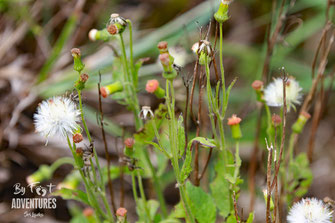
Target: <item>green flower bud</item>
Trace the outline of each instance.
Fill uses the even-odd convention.
[[[119,81],[117,81],[113,83],[104,87],[101,87],[100,90],[102,97],[106,98],[107,96],[123,90],[123,86],[121,82]]]
[[[259,80],[255,80],[252,84],[252,87],[255,91],[257,96],[257,101],[262,102],[264,102],[264,86],[263,82]]]
[[[218,11],[214,14],[214,17],[217,22],[222,23],[228,20],[229,19],[228,12],[229,5],[230,1],[224,0],[222,0],[219,7]]]
[[[240,123],[242,119],[238,117],[234,114],[231,118],[228,118],[228,125],[231,127],[232,135],[233,138],[238,140],[239,139],[242,137],[242,134],[239,123]]]
[[[84,68],[85,65],[82,62],[81,58],[81,54],[80,49],[76,48],[73,48],[71,51],[71,53],[74,59],[74,70],[75,70],[80,73],[81,73],[81,72]]]
[[[85,84],[89,77],[89,75],[87,74],[81,74],[79,78],[76,82],[75,85],[76,89],[81,90],[83,90],[85,88]]]
[[[292,128],[293,132],[298,133],[298,134],[301,133],[306,123],[310,117],[311,117],[309,113],[303,111],[303,112],[300,113],[298,118],[296,122],[293,124]]]

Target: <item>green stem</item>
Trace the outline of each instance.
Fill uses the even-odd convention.
[[[127,20],[129,31],[129,39],[130,55],[130,59],[131,69],[133,84],[136,90],[137,87],[138,79],[138,78],[135,72],[134,65],[133,47],[133,42],[132,27],[132,23],[128,18]]]
[[[120,34],[120,38],[122,53],[122,61],[125,74],[124,76],[125,78],[125,87],[126,93],[129,98],[128,99],[128,103],[130,107],[134,114],[135,122],[135,126],[137,130],[141,128],[143,125],[142,121],[139,117],[140,110],[137,96],[136,95],[136,86],[132,85],[129,89],[129,84],[134,82],[133,78],[129,75],[129,68],[128,66],[126,53],[124,41],[122,34]]]
[[[150,210],[148,208],[146,197],[145,195],[143,186],[142,181],[141,175],[138,170],[137,172],[138,182],[138,183],[140,191],[142,201],[143,201],[144,208],[148,219],[150,223],[151,222],[152,222],[150,214]]]
[[[85,131],[90,143],[92,143],[92,139],[89,131],[84,117],[82,101],[81,90],[77,90],[79,102],[79,107],[81,115],[81,118],[83,125]],[[100,186],[104,192],[105,190],[104,181],[102,172],[98,158],[97,153],[94,147],[93,150],[93,151],[96,164],[97,165],[99,174],[101,179],[101,184]],[[92,171],[95,172],[94,174],[96,175],[96,171],[95,168],[92,168]],[[98,185],[98,182],[95,183]]]
[[[225,114],[225,106],[227,102],[226,101],[226,96],[225,79],[224,74],[223,57],[223,23],[220,23],[220,67],[222,83],[223,98],[222,109],[222,114]]]
[[[136,188],[136,184],[135,171],[133,171],[131,172],[132,182],[132,186],[133,194],[136,205],[138,205],[138,197]]]
[[[176,146],[177,133],[175,125],[175,112],[174,108],[175,104],[174,93],[173,84],[173,80],[167,80],[166,83],[166,102],[168,109],[169,119],[170,117],[169,123],[169,127],[170,147],[172,154],[172,158],[171,160],[172,164],[176,177],[177,183],[179,187],[180,195],[181,199],[186,215],[186,222],[196,223],[194,218],[191,211],[186,194],[185,185],[181,185],[180,178],[180,172],[179,165],[178,161],[179,157],[177,145]],[[171,91],[171,99],[170,96],[170,89]],[[172,102],[171,100],[172,97]]]
[[[91,205],[96,211],[98,213],[102,216],[104,217],[102,218],[108,219],[108,217],[102,210],[98,204],[97,200],[96,200],[94,195],[87,181],[86,182],[86,178],[83,173],[83,172],[78,164],[76,157],[75,149],[71,146],[71,143],[69,138],[67,135],[67,139],[68,145],[72,153],[72,154],[76,161],[76,166],[79,171],[82,178],[84,182],[85,187],[88,197],[89,202]],[[114,222],[113,220],[112,218],[112,222]],[[99,221],[100,223],[100,220]]]
[[[75,164],[74,160],[72,158],[68,157],[63,157],[59,159],[53,163],[50,167],[52,173],[61,166],[65,164],[70,164],[74,166]]]
[[[150,160],[150,158],[147,150],[144,150],[144,156],[146,160],[149,165],[150,170],[152,175],[153,185],[159,201],[160,205],[160,206],[162,213],[163,218],[166,218],[168,213],[167,214],[167,209],[165,201],[161,187],[160,183],[157,176],[156,172]],[[154,120],[153,121],[154,123]]]

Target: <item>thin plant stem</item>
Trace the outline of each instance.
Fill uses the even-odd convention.
[[[152,222],[150,214],[150,210],[148,208],[147,202],[145,194],[144,189],[142,182],[141,174],[137,170],[137,175],[139,188],[144,207],[147,217],[150,223],[151,222]]]
[[[100,126],[102,134],[102,136],[104,144],[105,154],[107,161],[107,170],[108,188],[109,188],[111,204],[113,209],[113,212],[116,213],[116,206],[114,200],[113,186],[112,183],[110,173],[110,168],[111,162],[108,150],[108,146],[104,129],[103,114],[102,104],[101,97],[100,87],[101,75],[99,77],[98,89],[99,101],[100,120]]]
[[[224,112],[226,101],[225,103],[226,97],[225,79],[224,74],[223,57],[223,23],[220,23],[220,27],[219,31],[220,35],[219,45],[220,51],[220,66],[221,76],[223,96],[222,110],[222,114],[224,114],[225,110]]]
[[[108,219],[108,217],[102,210],[98,204],[97,200],[96,200],[92,190],[91,189],[87,181],[86,182],[86,177],[85,177],[83,172],[77,162],[78,161],[76,161],[76,165],[84,182],[85,188],[87,192],[88,198],[88,199],[90,203],[97,212],[98,213],[104,218]],[[75,159],[76,160],[76,155],[75,150],[72,146],[69,138],[67,135],[67,142],[70,149],[72,153],[72,154]],[[114,222],[113,220],[112,218],[112,222]]]
[[[92,143],[92,139],[89,131],[84,117],[82,101],[81,90],[77,90],[79,102],[79,107],[81,115],[81,120],[85,131],[90,143]],[[104,184],[103,186],[104,179],[101,169],[100,164],[98,158],[97,152],[96,151],[94,147],[93,150],[93,151],[96,164],[98,168],[99,173],[101,180],[101,185],[100,185],[103,190],[104,188]],[[96,171],[94,167],[93,171]],[[98,186],[98,181],[97,184]]]
[[[133,47],[133,40],[132,23],[128,18],[127,20],[129,31],[129,40],[130,56],[130,65],[132,76],[133,86],[134,84],[135,90],[137,87],[138,78],[135,72],[134,65]]]

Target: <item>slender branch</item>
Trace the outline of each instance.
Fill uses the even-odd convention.
[[[104,142],[105,156],[107,160],[107,170],[108,186],[110,194],[110,198],[113,211],[113,213],[116,213],[116,207],[114,199],[113,187],[110,174],[110,169],[111,161],[108,150],[108,143],[107,145],[106,135],[104,130],[103,113],[102,105],[100,88],[101,78],[101,74],[99,74],[98,91],[99,99],[99,103],[100,121],[100,126],[102,134],[103,142]]]

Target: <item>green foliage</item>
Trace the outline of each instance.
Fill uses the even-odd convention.
[[[62,189],[56,191],[51,194],[53,196],[61,196],[63,199],[68,200],[75,200],[79,201],[88,205],[90,205],[90,203],[89,201],[86,193],[82,191],[77,189],[77,190],[70,189],[66,188],[62,188]]]
[[[180,115],[177,123],[177,128],[178,144],[179,158],[183,156],[185,149],[185,132],[183,122],[183,117],[184,116]]]
[[[202,188],[194,186],[190,182],[186,182],[186,189],[191,208],[192,213],[195,217],[197,219],[198,223],[215,223],[216,219],[216,208],[214,204],[213,198],[208,194],[204,192]]]
[[[306,153],[301,153],[290,163],[288,173],[289,174],[287,179],[289,192],[288,199],[289,203],[295,197],[301,197],[305,194],[307,193],[308,189],[312,182],[313,177],[312,172],[309,166],[309,162]]]

